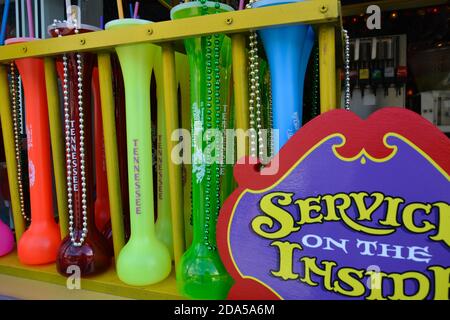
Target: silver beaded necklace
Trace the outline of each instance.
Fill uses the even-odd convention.
[[[250,51],[249,49],[250,87],[249,111],[250,115],[250,156],[256,158],[258,153],[260,161],[263,161],[264,151],[265,146],[262,134],[262,114],[260,88],[259,77],[259,62],[257,33],[255,31],[251,31],[249,37]],[[344,110],[350,110],[350,47],[349,38],[347,30],[343,29],[344,40],[345,44],[344,51]],[[253,4],[260,0],[249,0],[249,2],[246,6],[246,9],[251,9]],[[268,109],[269,113],[269,118],[272,116],[272,102],[270,96]],[[271,134],[269,142],[273,148],[273,140]],[[273,119],[268,119],[271,124]]]
[[[344,29],[342,30],[344,37],[344,71],[344,106],[345,110],[349,111],[350,109],[351,90],[350,85],[350,42],[348,32],[348,31]]]
[[[19,192],[20,210],[21,214],[25,220],[25,221],[30,222],[31,218],[26,215],[23,189],[22,178],[22,169],[20,153],[19,128],[21,128],[23,124],[19,124],[19,119],[23,118],[17,115],[21,112],[20,90],[20,86],[19,77],[16,76],[16,68],[14,62],[11,62],[10,67],[10,74],[11,76],[10,87],[12,98],[12,104],[13,126],[14,133],[15,153],[17,168],[17,180]]]
[[[249,37],[249,43],[250,47],[249,54],[249,64],[250,94],[249,105],[250,127],[250,156],[257,159],[257,154],[259,154],[259,159],[262,160],[264,153],[264,140],[262,134],[262,109],[260,88],[259,75],[259,61],[257,33],[255,31],[251,31]],[[251,9],[253,4],[259,0],[250,0],[245,9]],[[272,106],[268,106],[269,110]]]
[[[66,54],[63,55],[63,69],[64,73],[63,84],[64,113],[65,123],[65,134],[66,156],[68,204],[69,218],[69,234],[73,245],[77,247],[82,246],[86,239],[88,233],[87,214],[87,197],[85,165],[84,132],[84,118],[82,73],[83,67],[81,54],[76,53],[77,65],[78,108],[79,114],[79,129],[80,141],[79,145],[81,170],[82,210],[83,227],[80,239],[77,241],[75,234],[73,204],[72,194],[74,182],[71,165],[72,165],[71,148],[71,125],[69,109],[69,96],[68,83],[69,79],[68,74],[68,58]],[[75,34],[79,33],[76,20],[74,20],[73,25],[75,29]],[[58,37],[62,36],[59,29],[54,29]],[[58,21],[54,21],[54,26],[55,26]]]

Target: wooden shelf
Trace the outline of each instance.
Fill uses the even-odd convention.
[[[177,292],[176,285],[175,276],[174,272],[165,280],[157,284],[144,287],[135,287],[127,285],[120,281],[117,276],[113,266],[111,269],[100,275],[89,278],[83,278],[81,281],[81,288],[84,290],[97,292],[115,296],[136,299],[169,300],[185,299]],[[0,274],[21,278],[46,282],[66,287],[66,278],[58,274],[54,264],[42,266],[25,266],[19,263],[16,251],[12,253],[0,258]],[[0,289],[2,285],[0,282]]]
[[[0,47],[0,63],[4,63],[21,58],[34,57],[53,56],[68,52],[105,51],[120,45],[124,45],[148,42],[155,43],[161,43],[182,40],[187,38],[218,33],[233,34],[266,27],[288,24],[299,24],[338,25],[340,21],[339,13],[340,9],[338,1],[334,0],[313,0],[268,7],[207,15],[170,21],[165,21],[100,31],[67,36],[4,46]]]

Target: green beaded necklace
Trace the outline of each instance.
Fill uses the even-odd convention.
[[[220,34],[205,36],[206,44],[206,88],[207,92],[206,99],[206,129],[220,129],[223,121],[222,116],[220,94],[221,85],[220,64]],[[203,239],[206,246],[211,250],[216,250],[215,241],[211,241],[211,237],[216,235],[211,235],[209,231],[210,224],[216,224],[221,204],[220,201],[220,166],[216,163],[214,163],[209,152],[205,158],[206,163],[205,176],[206,180],[205,197],[205,225]],[[208,14],[208,7],[205,0],[199,0],[202,4],[202,15]],[[216,0],[215,5],[216,13],[218,13],[220,8],[220,3]],[[208,133],[205,138],[208,144],[212,142],[212,138]],[[215,204],[210,201],[214,199]]]

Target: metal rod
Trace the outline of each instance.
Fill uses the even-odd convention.
[[[21,37],[26,37],[26,25],[25,8],[25,0],[21,0],[21,14],[20,18],[21,24]]]
[[[41,15],[40,14],[41,32],[41,38],[43,39],[47,37],[47,35],[46,30],[47,30],[45,21],[45,16],[44,1],[40,1],[39,3],[40,7],[40,11]]]
[[[19,11],[19,5],[18,0],[16,0],[14,1],[15,11],[15,16],[16,32],[15,36],[18,37],[20,36],[20,25],[19,20],[20,22]]]

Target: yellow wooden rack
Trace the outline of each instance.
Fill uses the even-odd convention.
[[[25,224],[20,212],[13,133],[7,74],[8,62],[21,58],[40,57],[45,58],[45,69],[54,171],[56,185],[58,210],[62,236],[67,235],[67,198],[64,190],[65,182],[62,128],[57,90],[57,77],[54,58],[66,52],[80,52],[87,51],[97,53],[100,82],[107,173],[114,246],[116,257],[125,243],[122,216],[122,209],[125,204],[121,203],[117,144],[116,139],[110,54],[117,45],[150,42],[162,47],[161,61],[167,145],[166,152],[170,153],[175,143],[169,138],[176,127],[178,117],[177,94],[178,81],[175,58],[177,42],[186,38],[218,33],[228,34],[232,40],[232,51],[236,128],[248,129],[247,57],[245,35],[248,31],[277,25],[308,24],[314,25],[318,33],[319,49],[321,113],[337,106],[336,48],[341,48],[340,40],[336,46],[336,39],[342,39],[341,26],[340,2],[336,0],[310,0],[304,2],[190,18],[74,35],[0,47],[0,115],[4,140],[13,217],[17,242],[23,233]],[[165,299],[179,298],[173,274],[160,284],[142,288],[131,287],[119,282],[113,266],[109,272],[94,278],[82,279],[81,285],[84,289],[132,298]],[[54,266],[31,267],[18,264],[16,253],[0,258],[0,273],[64,285],[67,279],[57,274]],[[174,248],[176,265],[185,249],[183,207],[177,197],[171,197],[172,218],[174,226]],[[183,194],[180,184],[181,178],[181,167],[169,162],[170,194]]]

